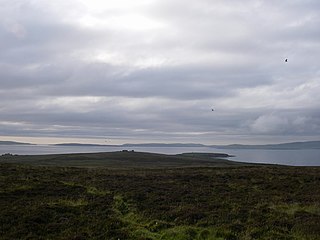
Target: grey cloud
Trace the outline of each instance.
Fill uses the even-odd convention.
[[[285,139],[304,136],[312,138],[320,134],[319,110],[314,93],[320,88],[316,81],[319,77],[319,13],[319,1],[229,1],[216,1],[202,0],[186,4],[180,0],[156,2],[138,12],[163,23],[163,27],[142,31],[131,30],[129,22],[127,28],[104,26],[99,28],[84,26],[76,18],[92,13],[77,1],[68,2],[28,1],[3,1],[0,10],[0,135],[102,137],[109,134],[114,137],[167,140],[171,139],[209,141],[215,137],[233,136],[237,139],[271,138],[270,135]],[[266,87],[259,100],[252,97],[245,98],[240,92],[259,89]],[[118,11],[101,11],[97,18],[118,16]],[[265,104],[269,97],[277,97],[272,103],[280,102],[281,106]],[[155,66],[146,64],[148,58],[157,60]],[[293,98],[300,106],[292,106],[287,98]],[[76,7],[71,11],[66,11],[65,4]],[[211,107],[218,107],[217,112],[211,112]],[[295,96],[289,91],[294,91],[302,96]],[[295,89],[306,87],[304,91]],[[288,63],[284,63],[285,58],[289,59]]]
[[[254,132],[263,133],[261,134],[284,135],[290,134],[295,135],[305,134],[314,135],[318,135],[320,132],[320,122],[319,120],[320,112],[317,108],[312,111],[304,111],[306,110],[298,111],[291,111],[273,112],[268,114],[264,114],[260,116],[252,123],[251,128]]]
[[[8,89],[31,88],[35,90],[34,94],[54,96],[77,96],[81,95],[94,96],[119,96],[142,97],[165,97],[175,99],[190,99],[222,97],[233,95],[236,89],[245,87],[263,85],[270,83],[273,79],[266,73],[254,72],[248,72],[244,69],[230,68],[220,69],[213,67],[194,66],[153,68],[141,69],[126,73],[126,69],[115,67],[105,64],[95,64],[85,65],[81,64],[78,66],[46,66],[33,69],[23,69],[16,67],[3,67],[0,71],[3,77],[2,83],[2,87]]]

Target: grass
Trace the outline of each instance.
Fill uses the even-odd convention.
[[[277,205],[273,207],[275,210],[280,211],[293,216],[298,213],[301,212],[307,212],[305,213],[320,215],[320,206],[317,204],[305,206],[295,203],[290,203],[292,204],[287,204]]]
[[[245,239],[270,239],[311,240],[320,239],[320,167],[290,167],[267,165],[255,165],[235,164],[213,159],[209,167],[207,156],[201,155],[203,166],[196,161],[199,156],[174,156],[170,166],[170,156],[157,155],[157,160],[164,159],[160,166],[154,162],[152,168],[148,168],[153,160],[144,155],[140,158],[136,155],[123,160],[114,154],[112,168],[108,159],[106,165],[95,165],[95,160],[102,164],[101,155],[92,155],[93,160],[86,159],[81,168],[69,166],[70,162],[56,166],[48,161],[54,156],[37,157],[33,160],[29,155],[28,164],[20,164],[18,160],[0,163],[0,239],[104,239],[163,240],[196,239],[200,240]],[[135,167],[125,167],[117,162],[135,160]],[[93,161],[87,166],[87,161]]]

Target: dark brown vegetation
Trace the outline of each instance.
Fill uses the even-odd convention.
[[[122,168],[152,168],[175,167],[206,166],[227,166],[244,165],[244,163],[229,161],[222,158],[231,157],[227,154],[219,153],[186,153],[174,155],[161,154],[123,150],[124,151],[113,152],[91,153],[60,154],[44,155],[13,155],[9,153],[0,156],[0,162],[15,163],[25,163],[33,165],[52,166],[62,166],[85,167],[97,167]],[[245,164],[249,166],[253,164]]]
[[[123,169],[95,167],[88,168],[24,165],[13,163],[0,163],[0,239],[165,239],[298,239],[320,239],[320,168],[312,167],[254,166],[202,167],[164,168],[131,168]]]

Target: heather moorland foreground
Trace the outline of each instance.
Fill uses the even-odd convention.
[[[0,157],[0,239],[156,239],[312,239],[320,239],[320,167],[296,167],[269,165],[262,165],[238,163],[218,158],[219,155],[193,153],[178,155],[170,155],[130,152],[29,156],[14,156],[8,155]]]

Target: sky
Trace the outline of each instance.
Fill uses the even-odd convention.
[[[161,143],[244,144],[256,144],[316,140],[320,139],[320,0],[242,0],[199,0],[193,1],[171,0],[55,0],[0,0],[0,140],[11,140],[38,143],[50,143],[71,142],[109,144],[157,142]]]

